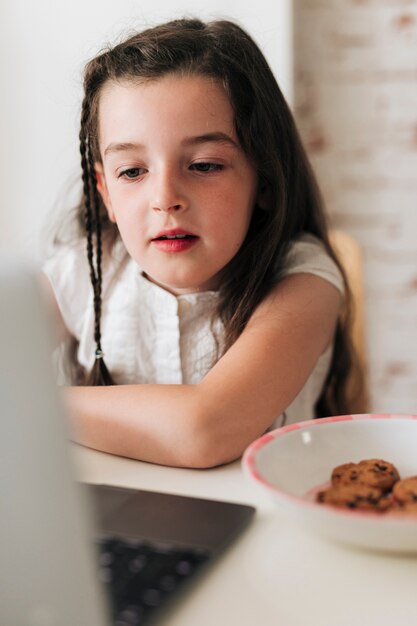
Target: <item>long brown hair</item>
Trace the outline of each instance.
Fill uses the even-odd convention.
[[[80,139],[83,186],[83,199],[78,210],[86,242],[94,298],[95,318],[96,364],[84,384],[112,384],[112,379],[104,364],[101,342],[100,322],[101,314],[101,264],[103,237],[111,244],[118,235],[97,192],[94,163],[101,160],[98,142],[98,110],[101,91],[106,82],[149,80],[173,73],[212,77],[225,88],[233,108],[237,134],[243,149],[256,169],[260,183],[268,198],[267,211],[255,206],[246,239],[235,256],[223,270],[216,313],[222,321],[225,329],[225,351],[229,348],[244,329],[255,308],[279,279],[290,243],[303,233],[309,233],[321,240],[326,251],[345,275],[328,239],[326,219],[319,191],[290,110],[260,49],[247,33],[237,24],[224,20],[205,23],[197,19],[180,19],[148,29],[103,52],[88,63],[85,70]],[[346,281],[345,305],[336,329],[332,363],[322,394],[316,405],[317,416],[349,412],[346,390],[346,382],[352,368],[352,350],[349,331],[350,292]]]

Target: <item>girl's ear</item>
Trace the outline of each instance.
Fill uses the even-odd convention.
[[[96,162],[94,168],[96,177],[97,189],[107,210],[108,215],[111,222],[115,223],[116,221],[112,207],[110,198],[105,178],[103,167],[100,162]]]

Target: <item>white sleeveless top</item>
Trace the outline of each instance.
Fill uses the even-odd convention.
[[[122,242],[117,242],[103,268],[102,318],[101,323],[102,343],[106,364],[115,381],[120,384],[148,383],[197,384],[212,367],[216,351],[214,332],[220,342],[220,355],[223,327],[219,319],[211,328],[211,318],[217,299],[217,292],[211,291],[175,296],[147,279],[137,264],[128,256]],[[64,321],[71,334],[79,341],[78,360],[88,371],[93,366],[95,347],[93,335],[94,321],[93,301],[84,241],[64,248],[46,262],[43,269],[50,281]],[[344,289],[342,277],[337,267],[317,239],[310,235],[306,235],[293,243],[288,253],[284,275],[299,273],[312,273],[327,280],[343,293]],[[319,396],[330,365],[332,350],[331,344],[319,358],[304,387],[286,410],[286,423],[314,418],[314,406]]]

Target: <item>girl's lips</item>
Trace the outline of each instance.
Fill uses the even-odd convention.
[[[185,231],[174,230],[160,232],[156,237],[151,240],[151,242],[158,250],[169,253],[185,251],[195,245],[199,238],[192,234]]]
[[[154,237],[153,237],[152,241],[159,239],[173,238],[196,237],[191,232],[176,228],[174,229],[169,229],[161,231]]]

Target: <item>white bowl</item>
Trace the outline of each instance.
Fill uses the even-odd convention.
[[[259,487],[269,492],[279,506],[307,527],[327,537],[355,546],[382,550],[417,553],[417,515],[355,511],[333,507],[317,503],[312,495],[315,489],[328,482],[333,468],[343,463],[354,462],[369,458],[380,458],[394,464],[403,478],[417,474],[417,415],[366,414],[333,417],[298,423],[269,432],[251,444],[245,452],[242,461],[244,470]]]

